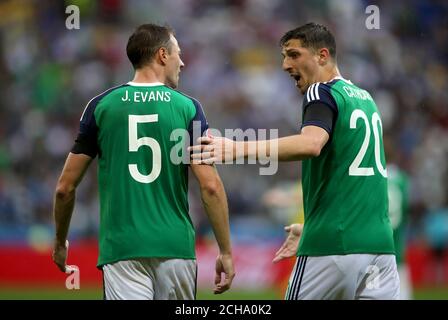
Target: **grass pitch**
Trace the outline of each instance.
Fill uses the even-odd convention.
[[[63,288],[48,288],[42,287],[36,288],[20,287],[0,287],[0,300],[101,300],[103,296],[102,288],[84,288],[82,287],[78,290],[67,290]],[[277,290],[262,290],[252,291],[235,289],[220,295],[214,295],[211,289],[199,289],[197,295],[197,300],[283,300],[283,295]],[[448,288],[425,288],[414,291],[414,298],[417,300],[448,300]]]

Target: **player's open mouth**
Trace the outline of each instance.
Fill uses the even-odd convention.
[[[299,75],[296,75],[292,77],[296,80],[296,86],[299,86],[299,82],[301,78]]]

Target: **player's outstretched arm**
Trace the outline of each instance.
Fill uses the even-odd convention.
[[[270,160],[287,161],[296,161],[319,156],[320,152],[327,142],[329,138],[328,132],[320,127],[310,125],[303,128],[300,134],[285,137],[277,139],[253,141],[235,141],[221,137],[206,136],[198,138],[198,144],[189,148],[192,152],[192,159],[194,163],[210,164],[228,162],[242,157],[246,158],[251,157],[259,159],[266,158]]]
[[[292,224],[285,227],[285,231],[288,232],[288,236],[280,248],[275,254],[273,261],[275,263],[286,258],[292,257],[296,255],[299,243],[303,228],[303,224]]]
[[[232,256],[229,224],[227,200],[224,187],[215,167],[206,165],[199,165],[191,164],[191,168],[199,183],[201,192],[202,201],[215,235],[219,248],[220,252],[216,260],[215,275],[215,284],[214,293],[219,294],[229,289],[235,275]],[[224,277],[221,276],[224,272]]]
[[[53,212],[56,230],[52,258],[55,263],[62,272],[66,272],[66,264],[68,244],[66,240],[75,201],[75,191],[77,186],[80,182],[85,172],[92,160],[92,157],[82,154],[69,153],[62,172],[57,184],[54,199],[54,205]]]

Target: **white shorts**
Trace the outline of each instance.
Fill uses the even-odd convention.
[[[194,300],[196,295],[197,266],[196,260],[178,259],[146,258],[121,261],[111,264],[103,265],[104,300]]]
[[[288,288],[285,297],[286,300],[306,300],[310,299],[327,300],[333,300],[342,299],[350,300],[357,299],[361,300],[366,299],[378,299],[391,300],[399,299],[400,284],[395,257],[394,255],[356,254],[348,255],[310,256],[299,256],[297,260],[289,281]]]

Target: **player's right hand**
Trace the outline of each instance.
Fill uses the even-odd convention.
[[[215,278],[215,283],[214,294],[220,294],[224,292],[230,288],[232,282],[235,275],[232,256],[229,254],[219,254],[216,260],[216,264],[215,271],[216,271]],[[224,273],[224,278],[222,278],[222,273]]]
[[[54,248],[52,254],[52,259],[59,269],[61,271],[65,273],[66,271],[66,264],[68,248],[69,244],[68,240],[65,240],[65,245],[61,245],[61,244],[55,241],[54,246]]]
[[[298,247],[300,239],[303,229],[303,224],[292,224],[284,228],[288,235],[285,241],[280,248],[275,254],[273,261],[275,263],[281,260],[295,256],[297,252]]]
[[[237,158],[237,152],[240,157],[244,152],[244,146],[233,141],[227,138],[222,137],[218,137],[207,135],[207,136],[198,138],[197,141],[198,144],[193,146],[188,147],[188,151],[192,152],[191,159],[193,164],[215,164],[230,163]]]

